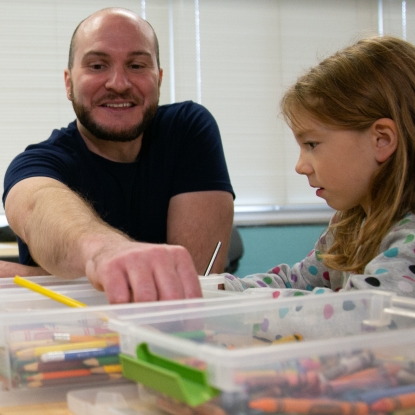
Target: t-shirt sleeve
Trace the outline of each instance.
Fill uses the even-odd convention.
[[[13,186],[20,181],[32,177],[47,177],[55,179],[67,185],[65,177],[68,177],[68,164],[71,163],[70,158],[63,152],[59,148],[47,147],[42,144],[30,145],[24,152],[15,157],[7,169],[4,180],[3,206],[8,193]]]
[[[178,160],[175,167],[176,171],[173,192],[175,194],[197,191],[220,190],[230,192],[235,197],[229,176],[219,129],[217,122],[209,111],[204,107],[195,103],[189,103],[180,114],[180,121],[182,134],[179,147]]]

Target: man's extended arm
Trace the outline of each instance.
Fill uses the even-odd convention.
[[[126,235],[110,227],[98,217],[90,206],[81,198],[60,182],[46,177],[33,177],[21,181],[14,185],[9,192],[5,204],[5,211],[10,227],[29,247],[32,256],[38,264],[53,275],[69,278],[74,278],[86,275],[96,288],[105,290],[107,297],[111,303],[197,297],[201,295],[199,281],[189,252],[182,247],[134,242]]]

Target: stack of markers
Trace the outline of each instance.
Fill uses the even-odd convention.
[[[56,327],[45,325],[32,327],[16,328],[9,333],[9,345],[12,387],[23,387],[36,388],[49,386],[68,385],[82,383],[106,382],[121,379],[122,371],[118,356],[120,351],[118,334],[98,327],[58,327],[68,329],[68,332],[56,331]]]

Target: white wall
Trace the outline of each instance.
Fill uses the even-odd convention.
[[[54,128],[64,127],[75,118],[70,102],[66,99],[63,78],[71,35],[78,22],[98,9],[110,6],[122,6],[143,14],[156,30],[160,42],[161,64],[165,72],[160,103],[190,99],[206,105],[219,122],[231,177],[237,196],[235,202],[238,208],[248,205],[274,206],[322,204],[304,178],[293,172],[297,156],[297,147],[291,134],[278,117],[278,103],[284,89],[309,67],[336,50],[362,37],[378,33],[380,27],[384,34],[406,35],[407,40],[415,41],[415,1],[341,0],[169,0],[124,1],[81,0],[21,0],[1,1],[0,28],[0,88],[2,99],[0,103],[0,174],[2,178],[10,161],[29,144],[46,139]],[[402,5],[406,6],[406,14],[402,20]],[[379,9],[383,13],[379,21]]]

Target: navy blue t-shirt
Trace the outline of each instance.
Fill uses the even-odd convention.
[[[111,161],[95,154],[88,149],[77,128],[75,121],[60,130],[54,130],[50,138],[38,144],[30,145],[12,161],[5,175],[3,201],[4,205],[9,190],[22,179],[38,176],[51,177],[65,184],[89,201],[103,220],[136,240],[155,243],[166,243],[167,212],[170,199],[177,194],[198,191],[220,190],[229,192],[234,195],[227,168],[217,122],[205,107],[190,101],[181,103],[159,106],[157,113],[150,127],[145,131],[141,149],[137,160],[131,163],[120,163]],[[34,264],[26,245],[18,237],[20,262],[29,265]]]

